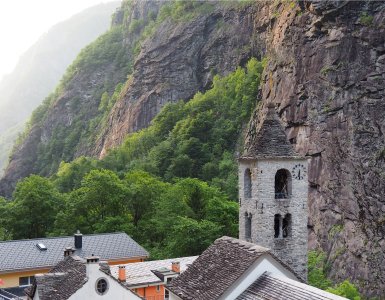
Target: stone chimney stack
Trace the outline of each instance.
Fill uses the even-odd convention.
[[[174,261],[173,263],[172,261],[172,265],[171,269],[173,272],[180,273],[180,262]]]
[[[71,247],[66,247],[64,251],[64,257],[71,256],[74,254],[75,250]]]
[[[119,268],[118,279],[121,282],[125,282],[126,280],[126,272],[125,265],[121,265],[117,268]]]
[[[77,249],[81,249],[82,247],[82,235],[78,229],[77,233],[74,234],[74,240],[75,248]]]

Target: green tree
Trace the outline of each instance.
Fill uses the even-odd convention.
[[[11,239],[11,234],[10,236],[9,228],[11,228],[9,216],[9,211],[10,203],[5,198],[1,197],[0,198],[0,240],[6,240]]]
[[[118,217],[129,222],[132,218],[128,210],[127,193],[127,189],[123,183],[115,173],[111,171],[102,169],[103,170],[93,170],[86,174],[81,182],[81,186],[70,193],[69,198],[66,203],[66,210],[58,215],[56,222],[56,232],[69,234],[78,229],[86,233],[90,233],[104,231],[112,231],[116,230],[116,219],[110,219]],[[107,221],[113,225],[111,229],[106,224]]]
[[[308,280],[309,284],[316,287],[324,290],[331,286],[331,282],[326,276],[325,268],[326,260],[325,253],[321,251],[309,251],[308,254]]]
[[[63,197],[49,180],[36,175],[31,175],[18,183],[13,196],[13,201],[9,205],[8,213],[9,213],[8,222],[9,221],[7,230],[11,233],[13,239],[28,238],[33,238],[44,237],[53,229],[55,217],[58,211],[63,208]]]
[[[238,203],[229,200],[223,197],[221,198],[216,196],[209,200],[205,210],[206,219],[217,224],[221,226],[220,234],[234,237],[238,237],[238,218],[239,208]]]
[[[344,297],[345,297],[351,300],[360,300],[361,298],[356,286],[348,281],[349,280],[346,280],[332,288],[331,287],[327,289],[328,292]]]
[[[152,215],[154,208],[154,204],[163,192],[165,186],[164,183],[147,173],[142,171],[133,171],[126,174],[124,181],[126,185],[128,190],[127,194],[128,204],[129,209],[133,217],[133,223],[136,228],[140,220],[147,214]]]
[[[215,239],[219,237],[220,229],[221,231],[220,225],[206,220],[199,221],[185,217],[179,217],[176,224],[172,227],[169,235],[167,248],[171,256],[177,257],[180,256],[200,255],[208,246],[212,244]]]

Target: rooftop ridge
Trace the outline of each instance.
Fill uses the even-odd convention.
[[[257,245],[253,243],[242,240],[236,238],[225,236],[222,237],[215,240],[214,244],[217,244],[225,242],[230,243],[234,245],[238,245],[240,249],[253,253],[269,253],[272,251],[268,248],[267,248]]]
[[[31,239],[27,239],[11,240],[0,241],[0,244],[3,243],[19,242],[44,240],[49,240],[67,238],[71,238],[75,237],[73,235],[69,235],[69,236],[48,237],[35,238]],[[115,232],[111,233],[104,233],[86,234],[82,234],[83,237],[94,236],[110,235],[121,234],[126,234],[123,232]],[[131,238],[130,235],[129,237]]]

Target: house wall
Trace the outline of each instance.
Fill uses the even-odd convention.
[[[44,269],[37,269],[25,271],[21,271],[17,272],[0,274],[0,278],[2,279],[4,283],[5,284],[0,287],[3,288],[15,287],[19,286],[19,278],[22,277],[33,276],[38,273],[47,273],[50,269],[51,268],[48,268]]]
[[[0,286],[3,288],[15,287],[19,286],[19,277],[22,277],[33,276],[38,273],[43,274],[48,272],[51,268],[50,266],[49,268],[37,269],[25,271],[21,271],[8,273],[0,274],[0,278],[4,281],[4,285]],[[118,265],[130,263],[140,262],[144,261],[144,258],[126,258],[128,259],[114,260],[110,260],[107,262],[111,265]]]
[[[236,281],[226,291],[219,299],[222,300],[231,300],[235,299],[244,291],[254,282],[265,272],[269,272],[276,275],[281,275],[289,278],[295,280],[299,281],[294,274],[285,268],[269,254],[264,254]]]
[[[182,300],[182,299],[171,292],[170,293],[169,300]]]
[[[303,174],[304,178],[299,180],[291,176],[291,197],[287,199],[275,199],[275,174],[280,169],[287,169],[291,174],[295,164],[302,164],[307,168],[307,159],[291,159],[271,158],[273,159],[249,160],[241,160],[239,166],[239,200],[240,204],[239,219],[239,238],[269,248],[282,260],[295,270],[305,281],[307,278],[307,242],[308,238],[307,234],[308,198],[308,182],[307,173]],[[286,238],[274,238],[274,218],[275,214],[279,214],[284,217],[287,213],[291,215],[291,236]],[[251,198],[245,198],[244,187],[244,176],[246,168],[250,168],[251,173],[252,191]],[[245,213],[252,215],[251,222],[251,239],[247,239],[245,227],[246,223]]]
[[[114,279],[99,270],[99,263],[92,263],[87,265],[87,273],[88,281],[74,294],[67,300],[71,300],[98,299],[111,300],[141,300],[141,298],[129,290],[124,287]],[[96,281],[101,278],[106,280],[108,284],[108,291],[103,295],[99,295],[96,290]]]
[[[165,289],[163,285],[160,285],[159,287],[159,291],[157,291],[157,285],[153,286],[150,286],[142,288],[135,289],[137,293],[138,294],[143,297],[147,300],[164,300]]]

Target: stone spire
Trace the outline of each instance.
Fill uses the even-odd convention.
[[[273,102],[267,105],[267,112],[263,121],[257,132],[255,137],[249,144],[245,149],[244,153],[241,158],[246,159],[251,159],[267,157],[294,157],[298,156],[294,150],[292,146],[288,141],[283,127],[275,111]]]

